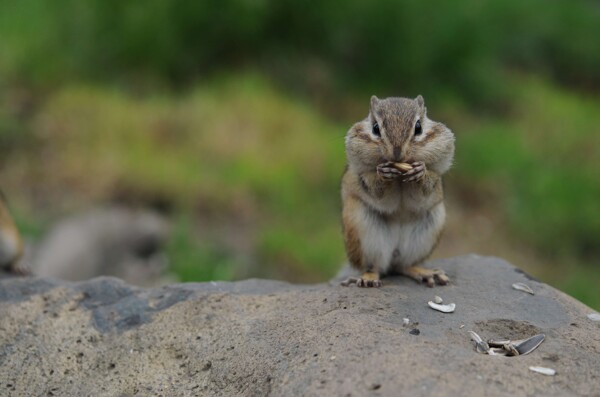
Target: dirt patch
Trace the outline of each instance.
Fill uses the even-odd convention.
[[[517,321],[509,319],[492,319],[490,320],[476,322],[476,331],[484,340],[491,339],[509,339],[514,340],[527,338],[537,334],[542,333],[542,330],[538,327],[525,321]]]

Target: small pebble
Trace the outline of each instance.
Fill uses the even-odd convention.
[[[410,321],[408,318],[403,318],[403,325],[405,326],[409,325]]]
[[[434,302],[438,304],[442,304],[443,303],[443,299],[441,297],[437,296],[434,297]]]
[[[412,335],[418,335],[420,334],[420,330],[416,328],[412,329],[409,333]]]

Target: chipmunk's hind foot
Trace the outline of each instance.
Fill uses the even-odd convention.
[[[3,267],[0,268],[0,273],[3,272],[7,274],[11,274],[17,276],[28,276],[32,275],[32,272],[30,268],[27,264],[22,261]]]
[[[419,282],[426,283],[428,287],[432,288],[436,285],[447,285],[450,281],[449,277],[445,273],[442,269],[430,269],[414,266],[402,270],[400,273],[415,280]]]
[[[19,276],[31,276],[32,272],[30,266],[28,266],[28,264],[20,262],[15,265],[12,266],[10,270],[12,274]]]
[[[382,282],[379,277],[379,273],[370,272],[366,272],[360,277],[351,277],[341,282],[341,286],[348,286],[355,283],[359,287],[367,287],[367,288],[371,287],[378,288],[382,286]]]

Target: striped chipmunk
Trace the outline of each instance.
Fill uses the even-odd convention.
[[[454,134],[444,124],[428,119],[423,97],[419,95],[414,99],[393,97],[384,99],[371,96],[369,115],[363,120],[353,125],[347,133],[345,140],[347,165],[341,185],[343,233],[347,257],[352,267],[360,271],[362,276],[348,278],[341,283],[346,286],[354,283],[360,287],[380,287],[382,283],[380,277],[389,274],[401,274],[425,283],[430,287],[447,284],[450,280],[442,270],[419,267],[429,256],[438,243],[445,221],[445,210],[443,198],[442,176],[452,165],[454,153]]]

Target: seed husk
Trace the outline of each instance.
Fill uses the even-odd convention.
[[[537,348],[545,339],[545,334],[538,334],[527,339],[514,341],[513,340],[512,344],[519,353],[520,355],[524,355],[528,354]]]
[[[539,334],[526,339],[517,340],[513,341],[507,339],[497,340],[488,340],[487,342],[491,347],[498,348],[502,348],[509,352],[509,355],[512,356],[524,355],[528,354],[537,348],[545,339],[545,334]]]
[[[588,318],[593,321],[600,321],[600,314],[596,313],[591,313],[587,315]]]
[[[436,310],[441,312],[448,313],[454,312],[456,306],[453,302],[447,305],[443,305],[432,302],[434,301],[429,301],[428,304],[432,309]]]
[[[511,343],[512,341],[507,339],[497,340],[491,340],[491,339],[486,342],[492,347],[502,347],[507,344]]]
[[[413,167],[409,164],[405,163],[395,163],[394,162],[393,167],[401,171],[405,172],[411,170],[412,170]]]
[[[556,373],[557,372],[553,369],[544,367],[534,366],[530,366],[529,369],[531,371],[546,375],[551,376],[555,375]]]
[[[512,286],[514,289],[526,292],[532,295],[534,295],[534,291],[527,285],[523,283],[514,283]]]
[[[471,337],[472,340],[476,342],[483,342],[482,338],[476,333],[473,331],[469,331],[469,333]]]
[[[505,351],[506,351],[508,356],[519,356],[520,354],[518,350],[516,348],[512,343],[508,343],[501,348]]]
[[[469,331],[471,337],[476,343],[476,350],[480,353],[486,353],[490,355],[517,356],[528,354],[537,348],[545,339],[545,335],[541,334],[535,335],[530,338],[512,341],[508,339],[502,339],[483,341],[479,335],[472,331]]]
[[[490,348],[488,344],[484,341],[482,339],[478,334],[473,331],[469,331],[472,340],[475,341],[476,345],[476,351],[479,353],[485,354],[489,354],[490,350]]]
[[[492,347],[494,348],[490,348],[487,352],[487,354],[491,355],[504,356],[508,356],[509,354],[510,353],[506,350],[502,348]]]

